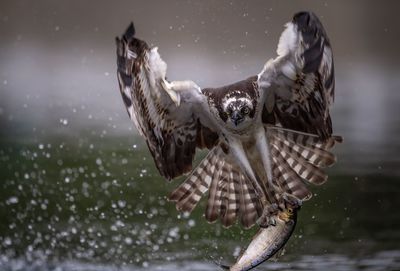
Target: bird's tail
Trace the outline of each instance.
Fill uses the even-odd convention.
[[[261,203],[250,181],[245,177],[229,155],[225,154],[222,147],[218,145],[212,149],[206,157],[202,161],[192,172],[186,180],[171,193],[169,199],[176,202],[176,206],[178,210],[190,212],[193,210],[203,195],[208,191],[208,199],[205,214],[206,219],[211,223],[216,221],[219,217],[222,224],[226,227],[232,226],[238,217],[244,227],[248,228],[255,224],[262,211]]]

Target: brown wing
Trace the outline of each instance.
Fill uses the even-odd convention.
[[[196,148],[210,148],[215,145],[219,136],[207,126],[207,111],[202,115],[195,115],[203,113],[202,106],[206,99],[197,85],[191,81],[178,81],[168,82],[165,78],[167,66],[158,53],[156,48],[151,48],[143,41],[135,38],[135,30],[132,23],[121,38],[116,38],[117,48],[118,79],[123,100],[129,115],[140,133],[145,139],[160,174],[169,180],[188,172],[192,169],[192,163]]]
[[[259,75],[258,80],[259,90],[265,93],[265,105],[263,113],[263,119],[264,123],[279,125],[286,128],[319,135],[323,138],[329,137],[332,133],[332,125],[328,107],[334,102],[334,68],[332,51],[328,37],[321,23],[315,14],[308,12],[301,12],[294,15],[292,22],[288,23],[285,30],[282,34],[277,49],[278,57],[269,61]]]

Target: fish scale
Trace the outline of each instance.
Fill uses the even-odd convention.
[[[278,213],[275,218],[275,225],[271,225],[265,228],[260,228],[245,251],[241,255],[233,266],[218,265],[226,270],[235,271],[247,271],[261,264],[269,259],[282,249],[292,234],[295,228],[297,220],[297,209],[294,209],[292,213],[287,210]]]

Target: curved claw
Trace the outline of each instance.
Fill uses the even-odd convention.
[[[279,204],[281,209],[284,210],[290,209],[294,210],[298,210],[301,208],[302,204],[302,200],[301,200],[294,196],[287,193],[284,193],[282,196],[282,203]]]
[[[274,218],[278,213],[279,209],[277,204],[273,204],[264,208],[263,212],[259,219],[257,220],[257,224],[262,228],[266,228],[269,226],[275,226],[276,224],[275,218]]]

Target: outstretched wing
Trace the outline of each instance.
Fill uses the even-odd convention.
[[[278,57],[267,62],[264,68],[258,76],[259,91],[263,93],[265,104],[263,112],[263,119],[264,123],[272,124],[295,130],[319,135],[322,138],[328,138],[332,133],[332,125],[328,107],[334,102],[334,68],[332,51],[328,37],[321,23],[315,14],[308,12],[301,12],[294,15],[292,22],[288,23],[280,38],[277,50]]]
[[[257,80],[259,90],[264,103],[262,115],[262,120],[265,124],[271,156],[272,168],[275,184],[285,192],[303,200],[309,199],[311,195],[306,183],[319,185],[323,184],[328,177],[323,168],[333,165],[336,159],[330,150],[336,143],[341,143],[343,139],[339,136],[332,136],[332,126],[329,109],[334,99],[334,70],[332,50],[326,33],[321,23],[314,13],[306,12],[301,12],[294,15],[292,22],[288,23],[280,38],[277,50],[278,57],[267,62]]]
[[[167,66],[158,53],[156,48],[151,48],[143,41],[135,38],[135,29],[132,23],[121,38],[116,38],[117,48],[118,79],[123,100],[129,115],[140,133],[145,139],[160,174],[169,180],[188,172],[192,169],[192,162],[196,148],[210,148],[216,144],[219,136],[212,129],[208,116],[203,109],[207,104],[206,99],[197,85],[191,81],[178,81],[168,82],[165,77]]]

